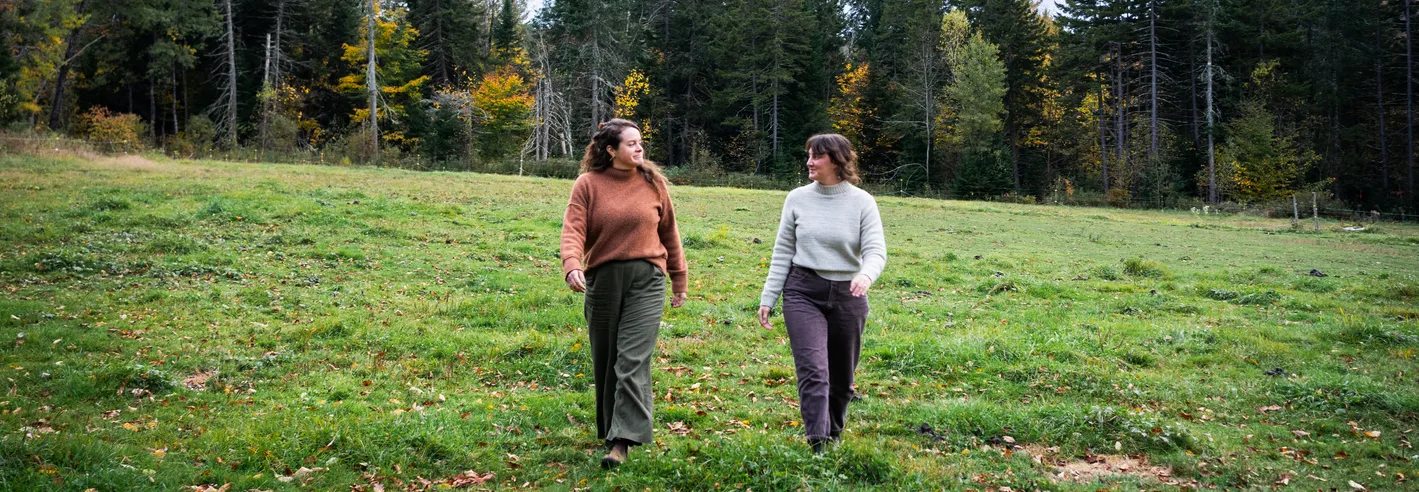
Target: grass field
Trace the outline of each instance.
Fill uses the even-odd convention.
[[[0,157],[0,490],[169,490],[198,485],[246,489],[419,490],[468,485],[478,488],[622,489],[1113,489],[1201,488],[1394,489],[1411,487],[1419,462],[1412,444],[1419,417],[1419,227],[1384,223],[1353,233],[1328,220],[1321,231],[1292,230],[1288,219],[879,198],[889,244],[889,266],[870,294],[872,310],[845,442],[818,458],[801,442],[791,361],[783,329],[765,331],[752,321],[784,193],[683,187],[673,189],[691,267],[691,299],[683,309],[668,310],[654,367],[658,437],[614,472],[600,470],[580,297],[562,284],[556,246],[570,181],[469,174],[116,158]]]

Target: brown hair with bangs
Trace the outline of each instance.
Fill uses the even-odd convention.
[[[806,143],[805,148],[811,155],[827,155],[836,167],[838,178],[856,185],[860,184],[861,180],[858,174],[857,163],[857,155],[848,139],[840,134],[818,134],[809,138]]]

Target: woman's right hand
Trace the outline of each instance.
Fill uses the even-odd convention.
[[[568,273],[565,279],[570,289],[579,293],[584,293],[586,289],[586,281],[583,270],[577,269]]]
[[[769,319],[771,310],[771,307],[767,306],[760,306],[758,313],[758,318],[762,327],[767,330],[772,330],[772,326]]]

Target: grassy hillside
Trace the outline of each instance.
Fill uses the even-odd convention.
[[[784,193],[687,187],[673,189],[691,267],[691,301],[666,317],[654,370],[658,426],[656,444],[635,449],[630,462],[612,473],[599,469],[580,296],[564,288],[556,253],[569,181],[504,176],[233,163],[0,156],[0,490],[176,488],[194,485],[255,489],[421,489],[472,484],[478,488],[795,489],[799,488],[1060,489],[1203,487],[1403,488],[1419,471],[1411,441],[1419,420],[1419,229],[1391,223],[1349,233],[1326,221],[1321,232],[1291,231],[1289,221],[1244,217],[879,198],[889,245],[889,267],[871,293],[871,314],[846,442],[819,458],[801,443],[791,359],[782,326],[767,332],[752,321]]]

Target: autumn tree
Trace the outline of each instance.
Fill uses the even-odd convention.
[[[387,8],[381,5],[369,22],[373,29],[362,25],[357,45],[345,44],[343,59],[353,71],[340,79],[339,89],[358,100],[368,97],[367,87],[374,83],[378,89],[375,115],[370,115],[370,106],[355,110],[351,117],[356,123],[370,119],[403,122],[407,106],[420,100],[429,77],[421,73],[425,53],[414,44],[419,32],[408,22],[407,12],[401,7]],[[381,141],[410,148],[416,141],[406,141],[404,129],[396,127],[380,135]],[[374,54],[374,73],[377,80],[369,81],[370,53]],[[374,42],[371,50],[370,39]]]

